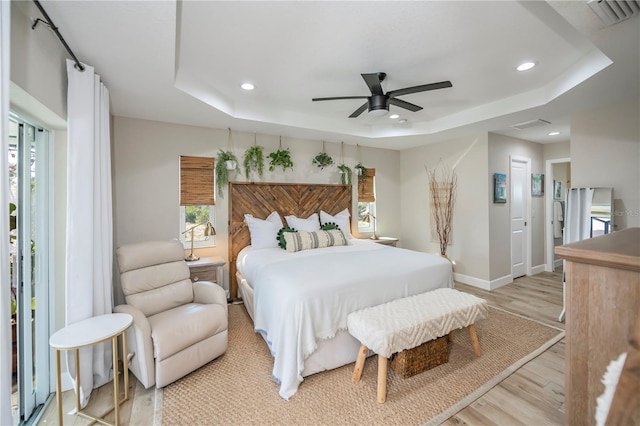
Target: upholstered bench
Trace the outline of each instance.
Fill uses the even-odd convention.
[[[359,382],[365,360],[369,349],[378,355],[378,369],[377,400],[381,403],[386,401],[386,388],[388,359],[395,353],[416,347],[425,342],[447,335],[453,330],[468,327],[475,355],[480,357],[481,353],[474,325],[475,321],[488,317],[488,306],[486,300],[453,289],[443,288],[393,301],[351,313],[347,318],[348,332],[361,342],[352,381]]]

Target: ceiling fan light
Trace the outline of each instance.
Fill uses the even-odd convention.
[[[389,110],[385,108],[379,108],[375,109],[370,109],[369,111],[369,115],[373,115],[375,117],[382,117],[383,115],[387,115],[389,112]]]

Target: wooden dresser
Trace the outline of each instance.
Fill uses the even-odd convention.
[[[640,228],[630,228],[621,231],[555,248],[555,252],[566,261],[566,311],[565,425],[594,425],[597,398],[605,391],[601,379],[609,363],[628,349],[634,326],[640,317]],[[636,406],[627,406],[626,410],[639,410],[636,397]]]

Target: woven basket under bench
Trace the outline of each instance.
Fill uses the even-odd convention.
[[[393,355],[390,365],[393,370],[404,378],[408,378],[448,362],[449,358],[448,341],[447,336],[443,336],[434,340],[428,341],[412,349],[404,350]]]

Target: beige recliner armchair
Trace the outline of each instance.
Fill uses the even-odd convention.
[[[116,250],[121,279],[121,286],[125,296],[126,304],[115,307],[115,311],[133,315],[133,325],[127,332],[128,353],[132,355],[130,369],[146,389],[152,386],[163,387],[195,370],[224,353],[227,348],[228,312],[226,294],[220,286],[214,283],[203,281],[192,283],[189,268],[184,259],[184,250],[179,240],[151,241],[121,246]]]

